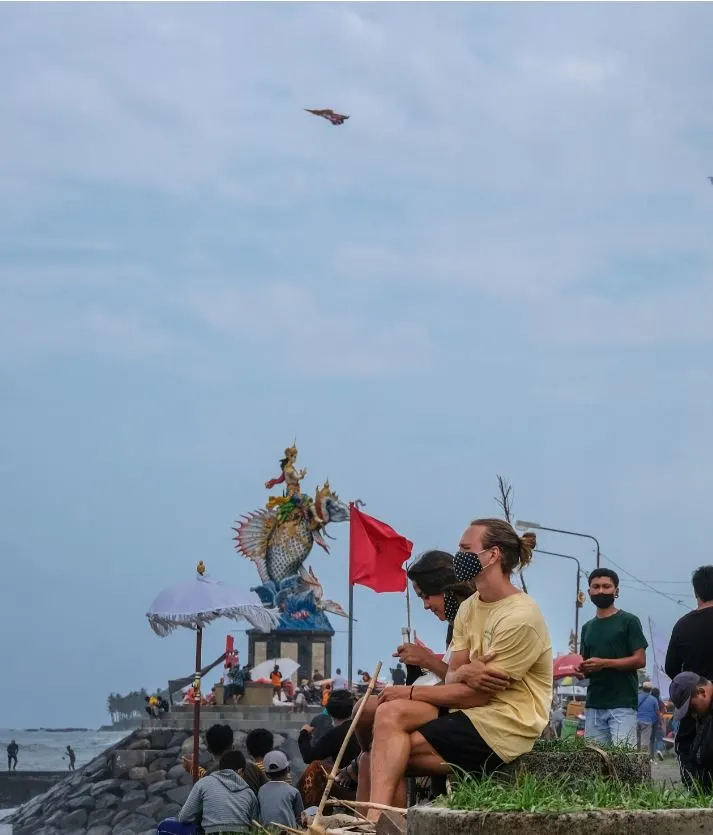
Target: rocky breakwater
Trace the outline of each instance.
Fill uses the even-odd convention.
[[[192,738],[186,730],[162,728],[136,731],[120,743],[102,754],[86,766],[20,808],[7,822],[13,825],[13,835],[154,835],[157,823],[164,818],[176,814],[190,792],[192,781],[181,764],[182,757],[192,753]],[[201,743],[200,764],[206,764],[212,759]],[[236,731],[236,745],[243,746],[245,735]],[[285,741],[276,738],[276,746]]]

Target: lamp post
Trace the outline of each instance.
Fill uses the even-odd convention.
[[[522,521],[518,520],[514,526],[519,529],[530,529],[541,530],[589,539],[595,543],[596,549],[596,568],[600,568],[600,547],[599,542],[595,536],[587,534],[549,527],[533,522]]]
[[[581,591],[580,582],[582,571],[580,561],[575,557],[571,555],[548,551],[540,549],[535,549],[535,553],[553,556],[570,560],[575,562],[577,567],[575,607],[575,627],[574,632],[575,636],[574,645],[574,651],[576,655],[578,649],[579,629],[579,610],[581,606],[580,601],[580,595]]]

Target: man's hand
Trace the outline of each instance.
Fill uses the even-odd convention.
[[[581,671],[587,676],[593,673],[600,672],[608,667],[608,659],[594,657],[583,661],[580,667]]]
[[[383,689],[378,698],[378,705],[397,700],[408,700],[410,697],[412,689],[410,686],[391,686]]]
[[[313,726],[307,724],[303,726],[301,730],[311,734],[314,730]]]
[[[398,659],[402,663],[423,668],[432,657],[433,654],[428,650],[415,644],[402,644],[397,649],[395,653],[393,653],[393,657]]]
[[[463,683],[472,689],[491,694],[503,691],[510,685],[510,676],[506,673],[487,666],[490,661],[496,657],[496,653],[490,652],[472,662],[463,665],[456,670],[449,679],[454,683]]]

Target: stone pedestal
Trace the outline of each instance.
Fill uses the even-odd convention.
[[[318,671],[326,678],[330,678],[332,673],[331,644],[334,632],[323,630],[300,630],[280,629],[269,634],[250,629],[247,634],[249,639],[248,663],[251,668],[271,658],[289,658],[298,662],[301,666],[292,680],[311,679],[314,671]]]

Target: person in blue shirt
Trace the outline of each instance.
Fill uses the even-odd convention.
[[[659,702],[651,693],[651,682],[644,682],[638,695],[637,718],[637,746],[639,751],[648,751],[651,759],[653,760],[653,731],[661,721]]]

